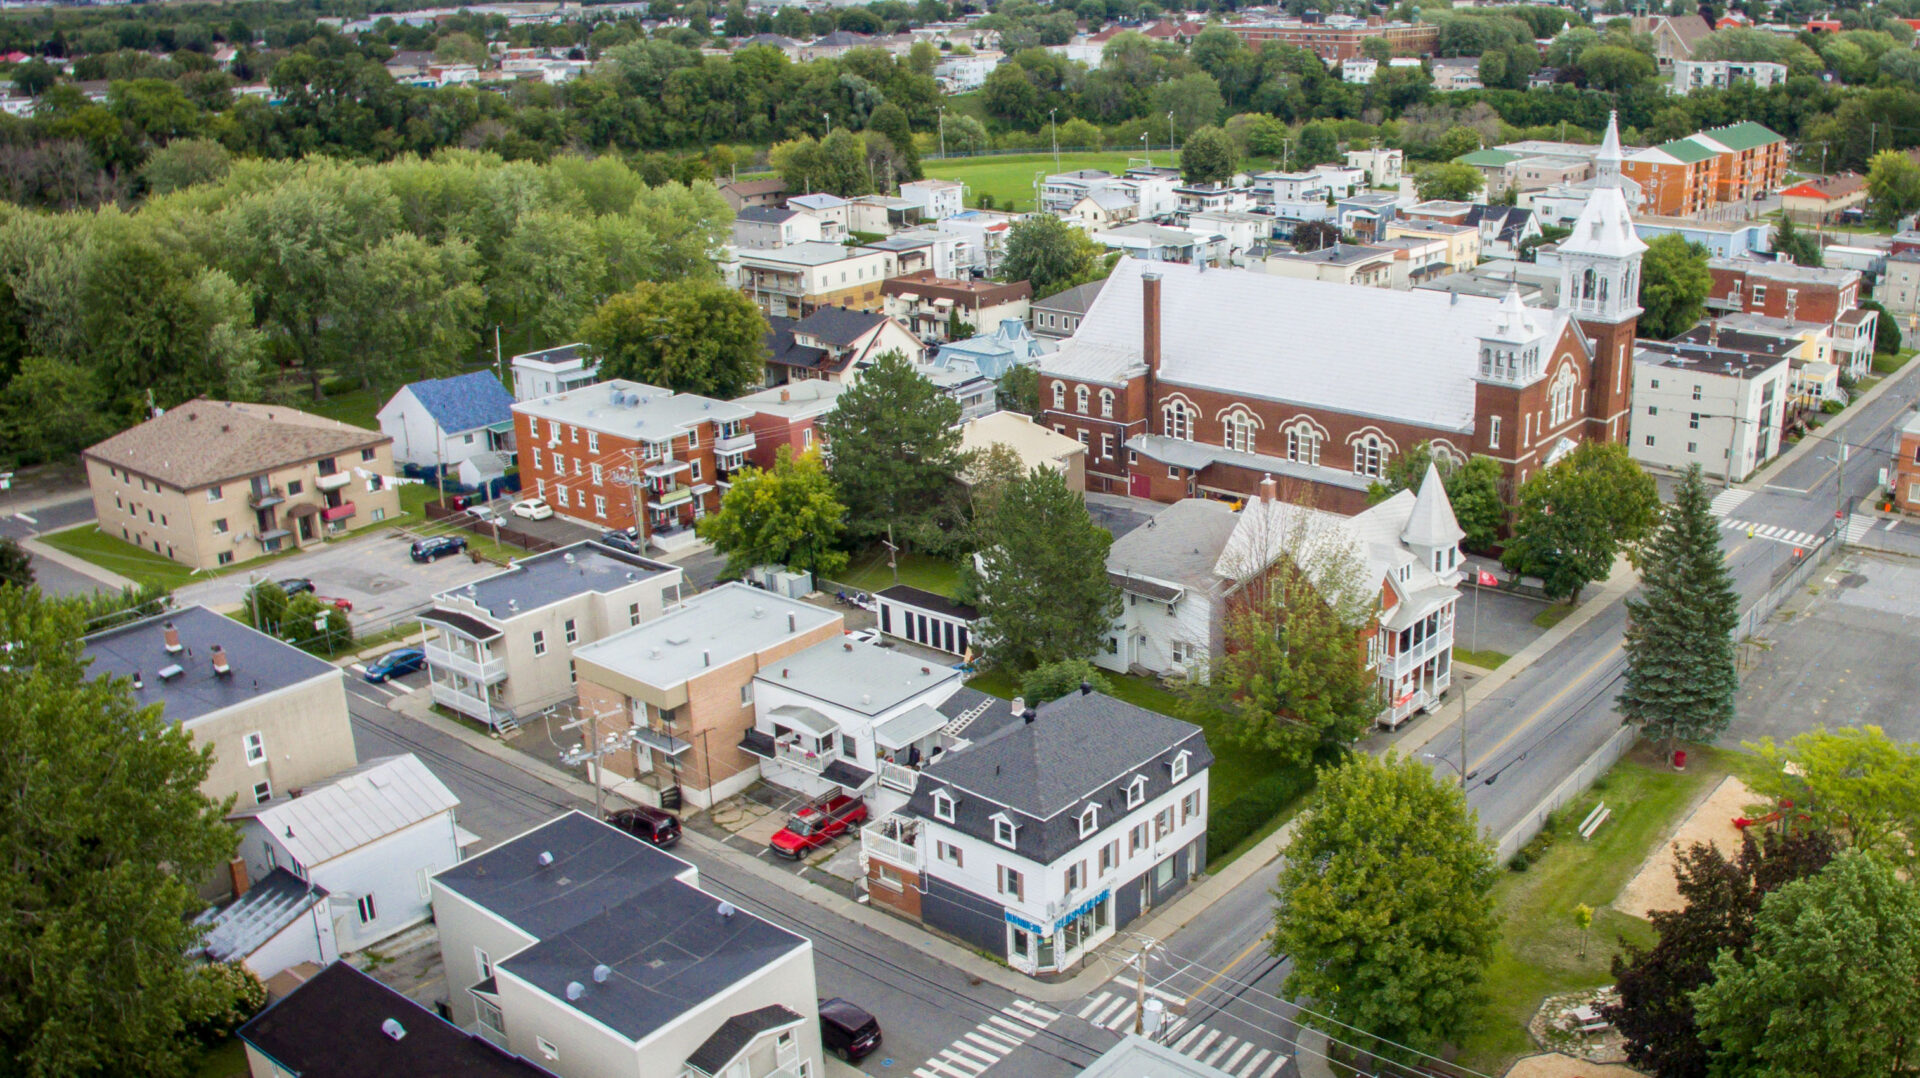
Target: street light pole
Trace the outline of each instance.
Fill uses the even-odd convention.
[[[1057,108],[1050,108],[1049,113],[1053,155],[1056,173],[1060,171],[1060,164],[1057,131]]]
[[[938,112],[939,146],[940,156],[944,159],[946,156],[944,145],[944,108],[940,108]]]

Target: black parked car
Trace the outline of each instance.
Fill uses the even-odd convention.
[[[681,836],[680,823],[675,817],[661,810],[644,806],[637,806],[633,808],[611,813],[607,817],[607,822],[660,848],[667,848],[676,844]]]
[[[879,1047],[882,1041],[882,1034],[876,1018],[867,1011],[843,999],[835,998],[818,1001],[823,1047],[844,1061],[853,1062],[865,1057]]]
[[[314,583],[309,578],[288,578],[276,582],[277,586],[281,588],[289,597],[300,594],[314,592]]]
[[[640,541],[628,531],[618,530],[613,530],[605,533],[598,541],[602,544],[617,550],[638,555],[644,553]]]
[[[444,556],[458,553],[466,549],[467,541],[464,537],[453,535],[444,535],[419,540],[413,543],[410,549],[410,557],[417,562],[430,562]]]

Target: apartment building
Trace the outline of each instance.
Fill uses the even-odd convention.
[[[737,249],[743,251],[777,250],[803,242],[822,241],[836,242],[841,238],[838,234],[828,235],[823,233],[823,221],[817,217],[794,209],[769,206],[748,206],[736,213],[732,227],[732,242]]]
[[[1365,149],[1345,151],[1346,167],[1361,171],[1366,185],[1372,187],[1384,187],[1397,186],[1404,170],[1404,150],[1373,147]]]
[[[1401,219],[1387,224],[1384,239],[1410,238],[1421,240],[1439,240],[1447,246],[1443,262],[1449,271],[1458,272],[1472,269],[1480,260],[1482,242],[1479,228],[1475,225]]]
[[[561,1078],[820,1078],[824,1074],[812,943],[702,888],[695,866],[576,810],[432,877],[430,885],[453,1022],[506,1052],[532,1061]]]
[[[1908,513],[1920,513],[1920,413],[1904,421],[1900,429],[1899,446],[1894,462],[1895,473],[1890,486],[1894,501],[1901,511]]]
[[[927,346],[901,323],[881,311],[865,311],[836,307],[821,307],[802,319],[768,316],[766,373],[768,382],[774,386],[818,380],[850,385],[859,378],[859,373],[887,352],[897,352],[913,363],[923,360]]]
[[[1385,288],[1391,286],[1396,253],[1392,250],[1376,246],[1337,243],[1312,252],[1274,251],[1250,267],[1270,275],[1369,287]]]
[[[1067,971],[1125,926],[1180,891],[1205,865],[1210,751],[1199,727],[1084,689],[1035,708],[991,702],[970,711],[959,743],[919,770],[907,805],[862,829],[872,904],[918,922],[1003,960],[1016,971],[1035,976]]]
[[[1031,305],[1032,287],[1029,281],[1004,283],[970,279],[940,278],[930,270],[897,276],[883,284],[886,314],[920,338],[932,337],[942,341],[950,340],[949,327],[953,319],[979,330],[997,325],[1008,318],[1025,322]]]
[[[746,423],[755,436],[755,447],[747,453],[747,464],[768,471],[775,466],[779,449],[785,447],[796,458],[825,443],[816,426],[818,421],[833,411],[847,384],[821,379],[808,379],[772,387],[737,398],[734,403],[747,407],[755,414]]]
[[[1858,307],[1862,274],[1858,270],[1801,266],[1791,263],[1735,258],[1710,258],[1708,265],[1714,281],[1706,305],[1726,328],[1801,337],[1813,341],[1815,362],[1832,362],[1852,378],[1864,376],[1871,368],[1879,311]]]
[[[1630,154],[1621,165],[1624,175],[1639,185],[1645,196],[1644,211],[1660,216],[1688,216],[1698,214],[1718,203],[1744,203],[1780,186],[1787,166],[1786,138],[1757,123],[1747,121],[1705,131]]]
[[[870,311],[881,309],[881,284],[898,272],[896,254],[867,247],[850,247],[834,242],[810,240],[771,250],[743,250],[738,252],[740,286],[768,316],[802,317],[822,307],[837,306]]]
[[[599,362],[587,356],[584,344],[578,342],[514,356],[511,361],[514,401],[521,402],[568,392],[592,384],[597,380]]]
[[[755,721],[752,678],[806,648],[842,636],[845,622],[838,613],[733,581],[692,597],[660,617],[575,650],[579,706],[592,720],[588,740],[596,742],[637,730],[634,746],[600,761],[612,784],[656,805],[665,789],[676,789],[685,802],[704,808],[745,788],[759,777],[758,759],[741,748]]]
[[[1759,89],[1767,89],[1785,84],[1789,69],[1783,64],[1760,61],[1710,61],[1674,60],[1668,92],[1683,95],[1699,90],[1725,90],[1737,83],[1748,83]]]
[[[1032,302],[1030,314],[1033,331],[1039,337],[1057,340],[1071,336],[1105,283],[1104,279],[1072,287]]]
[[[1324,61],[1334,63],[1361,56],[1363,43],[1370,38],[1381,38],[1387,41],[1397,56],[1422,56],[1431,54],[1438,46],[1439,28],[1437,24],[1389,22],[1377,16],[1360,19],[1351,16],[1334,15],[1312,22],[1296,19],[1277,19],[1224,24],[1225,28],[1239,36],[1250,47],[1256,48],[1270,41],[1279,41],[1307,49]]]
[[[399,513],[391,437],[282,406],[215,401],[202,398],[185,403],[90,447],[82,453],[100,531],[196,569],[212,569],[339,537]]]
[[[159,705],[163,719],[188,733],[197,747],[211,747],[214,759],[200,789],[216,802],[232,796],[238,806],[265,802],[280,793],[308,786],[353,766],[356,758],[342,671],[338,667],[203,606],[191,606],[87,636],[81,643],[94,675],[129,678],[133,702],[140,707]]]
[[[515,560],[509,568],[463,587],[435,595],[433,606],[421,615],[430,692],[435,703],[496,728],[577,696],[574,649],[658,617],[681,600],[684,570],[590,541],[563,548]]]
[[[898,186],[899,197],[922,208],[922,220],[935,221],[962,213],[964,185],[958,181],[932,178],[902,183]]]
[[[1678,472],[1698,463],[1709,477],[1740,483],[1779,451],[1785,410],[1791,391],[1791,365],[1788,357],[1675,342],[1640,341],[1636,345],[1634,407],[1629,445],[1632,456],[1643,464]]]
[[[743,465],[755,439],[746,422],[754,413],[740,405],[616,378],[591,387],[515,404],[513,411],[524,493],[546,499],[560,516],[588,526],[627,531],[664,549],[681,549],[693,540],[693,523],[717,509],[731,473]]]

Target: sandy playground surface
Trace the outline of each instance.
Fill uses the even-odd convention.
[[[1517,1062],[1507,1073],[1505,1078],[1645,1078],[1643,1072],[1621,1065],[1597,1064],[1558,1053],[1547,1053],[1525,1058]]]
[[[1732,856],[1740,849],[1742,837],[1731,821],[1759,799],[1737,778],[1730,776],[1722,780],[1688,816],[1677,831],[1651,855],[1614,903],[1615,908],[1627,914],[1645,919],[1650,911],[1678,909],[1682,906],[1674,873],[1676,848],[1685,849],[1697,842],[1711,843],[1725,855]]]

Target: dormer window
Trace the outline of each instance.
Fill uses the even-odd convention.
[[[1013,849],[1016,845],[1016,839],[1017,827],[1010,818],[1003,814],[997,813],[990,817],[994,828],[994,841],[1001,846]]]
[[[1172,759],[1170,766],[1170,773],[1171,781],[1177,783],[1184,780],[1188,773],[1188,760],[1191,752],[1183,750]]]
[[[1139,806],[1145,802],[1147,780],[1145,776],[1135,776],[1127,786],[1127,805],[1129,809]]]
[[[1094,833],[1098,827],[1097,817],[1098,811],[1097,806],[1089,805],[1083,809],[1078,818],[1078,836],[1084,838]]]
[[[943,790],[934,792],[933,799],[933,809],[935,817],[942,821],[950,823],[954,821],[956,803],[950,794]]]

